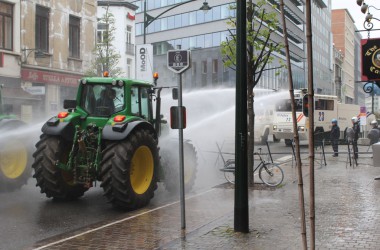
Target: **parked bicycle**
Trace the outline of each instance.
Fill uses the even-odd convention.
[[[261,151],[261,148],[258,148],[258,152],[255,152],[254,155],[258,155],[260,163],[254,168],[254,174],[258,170],[260,180],[267,185],[272,187],[276,187],[282,183],[284,178],[284,174],[282,168],[276,163],[270,162],[266,162],[263,158]],[[233,184],[235,183],[235,160],[231,159],[225,160],[222,154],[221,150],[217,144],[219,153],[223,161],[224,165],[222,169],[220,169],[224,174],[227,181]]]

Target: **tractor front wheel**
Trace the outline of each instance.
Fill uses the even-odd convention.
[[[128,210],[133,210],[147,205],[154,195],[154,192],[157,188],[157,171],[159,163],[159,158],[157,142],[152,133],[147,130],[141,129],[137,129],[130,134],[124,141],[117,141],[107,142],[104,151],[102,152],[101,171],[100,177],[102,182],[101,186],[105,193],[106,199],[116,207]]]
[[[32,156],[36,159],[32,165],[36,174],[32,176],[37,179],[37,184],[41,189],[41,193],[45,193],[48,198],[52,197],[61,200],[71,200],[83,196],[84,192],[89,189],[83,185],[75,183],[73,173],[61,169],[56,166],[57,162],[65,164],[67,163],[72,143],[67,142],[61,137],[42,135],[39,142],[36,145],[36,151]]]

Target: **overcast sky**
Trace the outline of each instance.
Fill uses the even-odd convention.
[[[353,18],[355,22],[356,27],[360,30],[364,30],[363,24],[365,19],[366,14],[363,14],[360,9],[360,6],[357,5],[356,0],[331,0],[332,4],[332,9],[347,9]],[[377,8],[380,9],[380,1],[376,0],[365,0],[364,2],[369,5],[372,5]],[[380,10],[377,10],[373,8],[369,8],[370,12],[373,16],[375,18],[379,18],[380,20]],[[370,36],[371,38],[380,37],[380,31],[371,31]],[[380,21],[374,20],[373,21],[374,26],[373,29],[380,29]],[[361,34],[363,38],[368,38],[368,34],[365,30],[365,32],[361,32]]]

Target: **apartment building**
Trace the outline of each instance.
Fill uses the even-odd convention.
[[[97,13],[98,20],[108,11],[113,14],[115,31],[113,44],[116,52],[120,55],[120,58],[117,67],[121,69],[122,74],[120,76],[131,78],[135,78],[135,12],[138,7],[135,5],[123,0],[97,0],[98,4]],[[97,42],[101,44],[103,35],[107,28],[107,24],[102,23],[98,21],[97,28]]]
[[[1,30],[2,34],[2,40],[0,50],[2,64],[0,68],[0,80],[4,87],[5,103],[13,104],[14,112],[27,122],[36,119],[43,119],[48,116],[55,115],[62,107],[63,100],[69,98],[75,98],[78,81],[90,64],[95,43],[96,21],[96,0],[69,1],[58,0],[54,1],[38,0],[29,0],[27,1],[0,1],[0,13],[5,29]]]

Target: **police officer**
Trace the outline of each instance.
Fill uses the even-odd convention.
[[[332,122],[332,125],[330,133],[330,137],[332,146],[334,153],[333,157],[337,157],[338,155],[338,149],[340,133],[340,129],[338,125],[337,124],[337,119],[332,119],[331,124]]]
[[[379,140],[380,134],[380,130],[378,126],[378,124],[376,120],[375,120],[370,123],[372,127],[372,128],[369,132],[367,137],[370,139],[370,145],[371,145],[378,142]]]
[[[357,144],[359,136],[360,128],[359,124],[358,119],[355,115],[351,120],[352,120],[352,124],[353,124],[352,128],[354,132],[354,135],[352,143],[353,144],[354,156],[356,160],[358,157],[358,146]]]

